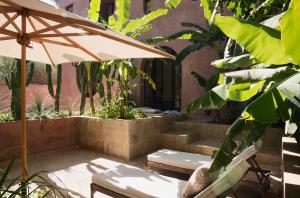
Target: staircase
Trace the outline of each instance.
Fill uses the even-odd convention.
[[[203,123],[196,120],[186,120],[184,121],[174,122],[173,128],[160,134],[160,144],[161,148],[173,149],[174,150],[211,155],[218,150],[223,142],[226,132],[229,127],[228,125],[217,124]],[[258,154],[256,159],[262,164],[268,166],[276,166],[280,165],[281,159],[281,130],[272,128],[267,131],[264,138],[264,142],[263,146],[261,150]]]

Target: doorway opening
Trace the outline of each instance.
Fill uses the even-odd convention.
[[[175,62],[173,60],[165,59],[147,59],[149,60],[144,60],[142,65],[142,69],[146,74],[152,78],[156,85],[155,91],[149,84],[146,80],[142,80],[141,93],[141,99],[143,106],[163,110],[163,111],[168,110],[176,110],[180,111],[181,107],[181,65],[175,65]],[[164,51],[175,56],[178,54],[174,50],[168,47],[163,46],[159,48]]]

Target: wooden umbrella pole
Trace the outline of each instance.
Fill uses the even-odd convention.
[[[26,15],[22,13],[22,31],[19,40],[22,47],[21,52],[21,103],[21,143],[22,147],[21,151],[22,167],[22,180],[24,183],[27,179],[28,168],[27,165],[27,141],[26,120],[26,77],[27,72],[26,69],[26,48],[28,40],[26,36]]]

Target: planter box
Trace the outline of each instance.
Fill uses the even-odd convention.
[[[101,119],[97,118],[83,117],[78,120],[79,132],[79,145],[81,148],[90,149],[103,152],[103,153],[111,155],[125,159],[130,160],[150,152],[154,151],[159,148],[159,140],[160,132],[164,131],[172,127],[173,122],[173,118],[168,116],[162,117],[151,117],[143,119],[131,120],[123,120]]]
[[[28,129],[27,133],[29,154],[64,148],[77,147],[99,151],[103,153],[129,160],[153,151],[159,148],[159,138],[160,132],[164,131],[172,127],[174,118],[166,116],[161,117],[157,116],[143,119],[133,120],[124,120],[102,119],[90,117],[77,117],[57,119],[41,120],[36,120],[28,121],[27,127]],[[19,148],[21,139],[20,130],[20,121],[12,122],[0,123],[0,151],[15,147],[10,154],[14,155],[19,154]]]
[[[27,122],[27,128],[28,148],[30,154],[35,153],[57,149],[69,147],[74,147],[78,145],[78,131],[76,125],[78,118],[63,118],[61,119],[37,120],[31,120]],[[0,122],[0,151],[7,150],[5,149],[14,148],[9,153],[13,155],[19,154],[19,147],[21,143],[21,139],[20,128],[21,124],[19,120],[14,122]]]

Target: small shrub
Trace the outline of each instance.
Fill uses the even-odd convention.
[[[11,112],[7,112],[9,113],[0,113],[0,122],[7,122],[15,120],[14,119]]]
[[[119,98],[117,98],[110,101],[109,101],[106,99],[102,99],[100,104],[102,105],[96,110],[95,115],[96,116],[100,118],[111,119],[119,119],[121,118],[120,111],[121,103],[121,99]],[[146,115],[141,111],[133,107],[135,106],[131,105],[126,105],[124,111],[125,109],[125,118],[123,118],[129,120],[133,119],[137,119],[146,117]]]
[[[35,98],[35,102],[32,106],[28,108],[27,113],[28,120],[29,119],[34,119],[32,120],[38,119],[42,120],[43,119],[51,119],[59,117],[55,110],[54,106],[43,107],[43,103],[42,98],[40,95],[36,95]]]

